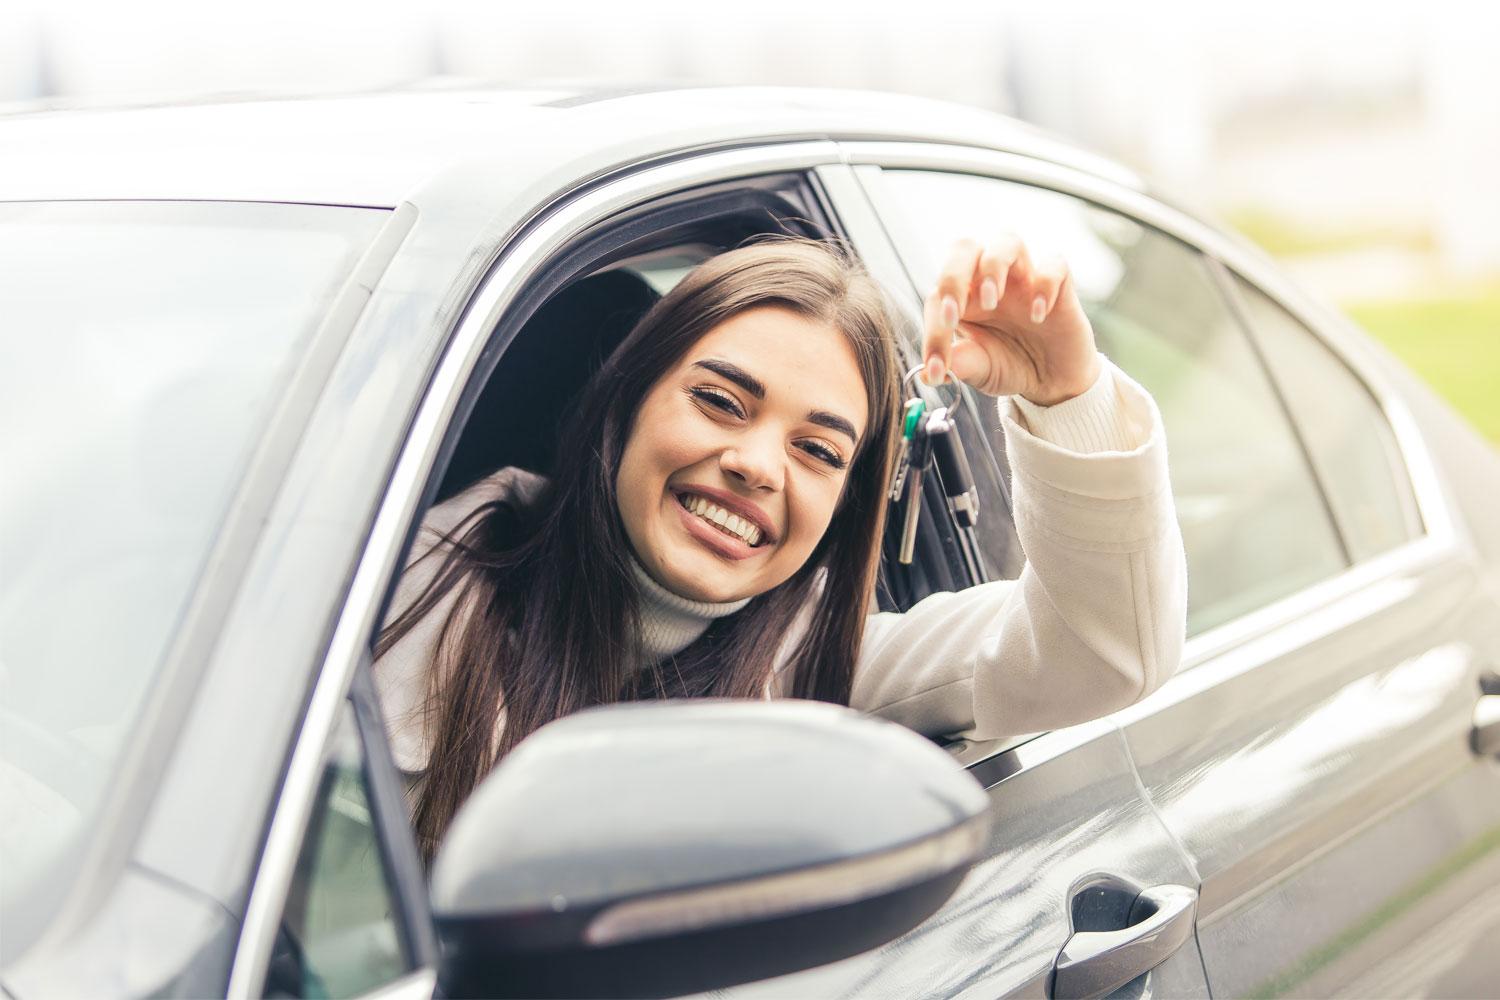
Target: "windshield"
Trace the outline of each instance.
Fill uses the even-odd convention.
[[[99,797],[149,684],[162,661],[240,478],[283,385],[359,255],[388,216],[381,210],[270,204],[264,203],[0,203],[0,607],[0,884],[0,905],[12,903],[54,862],[63,863]]]

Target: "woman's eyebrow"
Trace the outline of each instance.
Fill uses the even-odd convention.
[[[764,383],[732,363],[720,359],[710,358],[695,362],[694,366],[708,370],[738,385],[757,399],[764,400],[766,395],[766,388]]]
[[[764,400],[766,396],[766,388],[764,383],[738,366],[721,359],[709,358],[694,362],[693,366],[712,372],[738,385],[757,399]],[[806,416],[810,422],[847,435],[857,445],[859,438],[855,428],[849,420],[831,412],[823,410],[813,410]]]
[[[858,435],[852,423],[843,417],[827,411],[817,410],[809,413],[807,418],[810,422],[847,435],[853,443],[858,444]]]

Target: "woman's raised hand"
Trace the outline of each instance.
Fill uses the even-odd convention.
[[[1053,405],[1085,392],[1099,376],[1099,361],[1092,328],[1077,298],[1066,266],[1061,260],[1033,261],[1019,238],[1009,235],[984,246],[967,239],[954,244],[935,288],[924,302],[923,356],[926,382],[937,385],[948,373],[990,395],[1018,394],[1038,405]]]

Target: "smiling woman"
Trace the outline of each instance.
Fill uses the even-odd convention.
[[[701,601],[722,602],[752,597],[782,584],[805,564],[832,519],[868,415],[865,382],[849,339],[828,323],[781,307],[762,307],[735,315],[708,332],[647,395],[637,415],[616,476],[620,510],[630,544],[650,576],[675,593]]]
[[[960,245],[928,308],[927,372],[941,378],[944,367],[990,392],[1028,396],[1002,409],[1017,481],[1017,523],[1031,563],[1021,578],[931,596],[903,613],[870,614],[897,431],[900,374],[885,294],[851,257],[827,243],[781,239],[754,243],[709,259],[687,275],[640,320],[585,388],[561,436],[584,460],[560,461],[551,479],[505,467],[430,510],[377,646],[376,676],[397,762],[413,780],[417,832],[429,858],[460,804],[496,762],[539,726],[584,707],[640,698],[792,696],[852,705],[932,734],[966,732],[989,739],[1096,718],[1151,691],[1175,669],[1183,629],[1183,559],[1168,489],[1159,417],[1148,396],[1100,357],[1063,271],[1031,265],[1021,244]]]

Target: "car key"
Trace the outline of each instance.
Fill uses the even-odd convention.
[[[925,430],[948,504],[949,509],[958,525],[963,528],[977,527],[978,513],[978,497],[971,471],[950,410],[940,408],[933,411],[926,423]]]
[[[919,397],[913,397],[904,405],[901,436],[899,442],[898,451],[893,468],[892,482],[887,495],[893,503],[901,500],[902,492],[909,469],[909,455],[912,438],[926,407],[925,401]]]
[[[904,483],[906,497],[898,560],[903,565],[910,565],[913,558],[916,534],[919,522],[924,472],[932,457],[931,439],[927,433],[927,423],[931,418],[931,414],[918,418],[906,455],[908,467]]]

